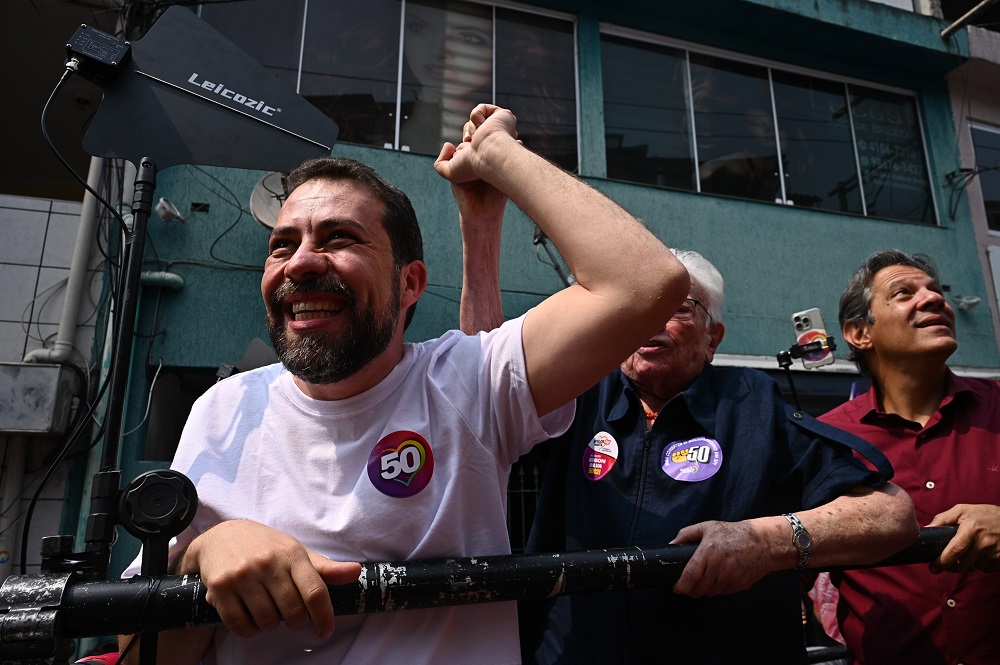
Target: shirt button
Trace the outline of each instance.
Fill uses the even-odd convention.
[[[917,439],[922,440],[926,439],[926,433],[922,432],[917,435]]]
[[[927,481],[924,486],[928,489],[934,489],[935,485],[936,484],[932,481]]]
[[[949,599],[945,602],[949,608],[952,608],[956,607],[956,601],[953,599]]]
[[[803,415],[802,414],[798,412],[795,412],[792,414],[794,418],[798,419],[802,419],[803,417]]]

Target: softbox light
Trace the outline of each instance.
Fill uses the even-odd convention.
[[[338,133],[337,125],[188,9],[177,6],[168,8],[142,39],[132,42],[132,57],[113,80],[103,82],[104,98],[84,138],[84,150],[95,156],[127,159],[137,165],[142,157],[151,157],[159,170],[180,163],[287,172],[308,158],[329,155]]]

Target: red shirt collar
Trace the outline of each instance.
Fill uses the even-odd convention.
[[[974,384],[969,380],[955,374],[950,368],[946,367],[946,389],[945,394],[937,410],[939,411],[957,398],[961,394],[969,394],[974,400],[979,398]],[[878,408],[875,385],[873,380],[870,389],[856,400],[856,409],[851,409],[860,414],[859,420],[880,415],[896,415],[894,414],[887,414]]]

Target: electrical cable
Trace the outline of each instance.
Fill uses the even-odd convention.
[[[198,266],[222,270],[238,270],[263,273],[263,265],[256,266],[223,262],[215,263],[204,261],[181,259],[171,259],[166,261],[166,269],[168,270],[175,265],[189,265]]]
[[[215,248],[224,237],[237,226],[247,212],[242,207],[240,200],[228,186],[211,173],[197,166],[192,166],[193,169],[207,176],[216,182],[231,197],[232,201],[227,200],[214,190],[198,180],[200,184],[225,202],[230,204],[238,210],[238,214],[236,218],[215,240],[210,247],[209,252],[210,256],[217,261],[229,265],[245,267],[248,265],[236,262],[226,261],[215,254]]]
[[[31,522],[39,497],[59,466],[72,449],[87,427],[110,383],[115,362],[113,358],[107,375],[92,403],[79,410],[77,418],[65,443],[47,469],[29,503],[22,526],[20,549],[20,571],[22,575],[27,573],[27,556]],[[122,217],[115,208],[111,205],[81,177],[77,174],[52,142],[47,130],[48,122],[48,115],[52,102],[63,87],[67,79],[79,67],[79,60],[72,58],[66,65],[63,74],[50,95],[43,108],[41,122],[43,137],[58,159],[70,173],[112,216],[117,221],[119,232],[126,235],[129,231]],[[122,270],[111,283],[117,285],[110,288],[109,301],[118,303],[117,294],[121,292]],[[112,345],[117,344],[118,327],[116,323],[117,313],[116,308],[109,309],[112,328]],[[108,254],[104,254],[107,262],[113,263]]]
[[[163,363],[161,358],[157,369],[151,381],[147,398],[147,403],[144,415],[140,422],[132,429],[122,434],[122,438],[123,438],[139,430],[146,421],[150,413],[151,403],[154,389],[155,389],[156,382],[163,367]]]
[[[163,292],[163,288],[158,288],[150,328],[151,332],[148,337],[149,341],[147,348],[146,361],[147,375],[148,377],[148,369],[151,364],[154,343],[157,337],[167,332],[165,331],[157,331],[158,319],[159,311]],[[160,366],[162,369],[162,357],[160,360]],[[157,374],[160,372],[158,368]]]
[[[0,513],[0,516],[5,515],[13,509],[29,490],[29,489],[37,479],[37,478],[28,483],[15,498],[15,500]],[[0,532],[0,536],[14,527],[17,521],[24,513],[23,510],[17,517],[12,519],[11,523],[7,528]]]
[[[106,421],[98,421],[94,419],[95,424],[99,426],[98,430],[87,445],[73,453],[66,456],[63,461],[77,459],[88,453],[91,450],[100,442],[106,430]]]
[[[44,105],[41,116],[41,127],[43,138],[57,158],[73,177],[112,214],[119,223],[122,230],[127,233],[128,229],[121,215],[97,192],[80,176],[63,156],[52,141],[48,132],[48,114],[53,100],[71,75],[78,69],[80,61],[76,58],[72,58],[66,63],[64,72]]]
[[[81,409],[78,413],[77,421],[71,429],[71,434],[67,437],[67,441],[57,455],[55,459],[44,474],[40,483],[29,503],[22,529],[20,547],[20,574],[27,575],[27,555],[31,521],[39,497],[56,470],[68,454],[77,440],[85,430],[93,413],[110,384],[110,378],[113,372],[109,372],[93,404],[88,410]]]
[[[88,324],[91,320],[95,318],[100,311],[100,303],[104,290],[103,284],[101,293],[98,297],[97,301],[94,300],[92,291],[88,291],[88,297],[92,310],[83,320],[78,322],[78,326],[83,326]],[[88,272],[97,273],[100,266],[95,266],[94,268],[88,269]],[[101,264],[103,266],[103,260]]]
[[[21,315],[20,322],[22,331],[25,332],[29,339],[33,339],[44,342],[45,338],[41,337],[40,325],[40,321],[35,323],[39,326],[38,337],[33,337],[30,332],[31,320],[34,317],[28,313],[34,303],[44,296],[48,296],[39,309],[40,312],[56,290],[64,286],[69,281],[68,278],[64,278],[40,292],[30,299],[23,309]]]

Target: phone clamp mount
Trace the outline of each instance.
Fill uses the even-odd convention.
[[[815,353],[822,353],[828,351],[832,352],[837,349],[834,336],[825,336],[825,339],[819,339],[803,344],[794,344],[786,351],[782,351],[776,354],[777,362],[782,369],[789,369],[794,359],[802,358]]]
[[[803,344],[794,344],[788,350],[777,352],[776,357],[779,367],[785,370],[790,390],[796,409],[801,410],[801,404],[795,388],[790,367],[794,359],[806,357],[812,354],[824,353],[828,351],[832,353],[837,347],[833,336],[823,336],[825,337]]]
[[[41,575],[10,575],[0,588],[0,633],[4,647],[0,663],[42,664],[64,662],[72,652],[68,639],[62,638],[63,605],[73,593],[73,584],[86,579],[93,568],[86,553],[74,553],[75,536],[61,535],[42,538]],[[158,577],[167,574],[167,553],[170,539],[183,531],[192,521],[198,505],[196,488],[189,479],[178,471],[163,469],[140,474],[121,494],[118,509],[119,522],[143,543],[142,576]],[[142,655],[149,653],[155,658],[156,631],[143,631],[144,646]]]

